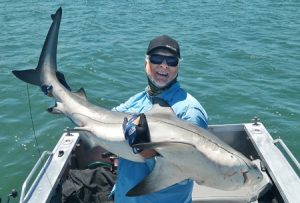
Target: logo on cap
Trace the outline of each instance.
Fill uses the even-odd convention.
[[[166,47],[176,52],[177,52],[177,49],[169,45],[166,45]]]

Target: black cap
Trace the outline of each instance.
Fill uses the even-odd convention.
[[[155,50],[159,48],[164,48],[169,50],[175,54],[179,59],[180,57],[180,49],[179,45],[176,40],[166,35],[162,35],[162,36],[157,37],[151,40],[148,47],[146,54],[148,55]]]

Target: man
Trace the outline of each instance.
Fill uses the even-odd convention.
[[[114,111],[127,112],[138,114],[135,118],[139,117],[143,123],[141,130],[137,124],[133,124],[136,119],[132,119],[125,122],[124,127],[125,136],[131,146],[136,143],[149,141],[149,136],[145,115],[140,114],[151,110],[153,103],[153,97],[157,97],[162,99],[170,105],[177,117],[191,122],[203,128],[207,128],[207,115],[205,111],[198,101],[179,86],[177,79],[179,69],[180,49],[179,44],[169,36],[164,35],[155,38],[150,41],[146,54],[145,65],[145,69],[148,81],[148,85],[144,91],[137,94],[124,103],[113,109]],[[134,153],[139,153],[146,159],[145,163],[138,163],[120,158],[118,169],[118,175],[115,187],[114,195],[116,203],[185,203],[192,202],[192,192],[193,184],[192,180],[185,180],[181,182],[157,192],[137,197],[127,197],[126,194],[129,190],[148,175],[155,165],[155,158],[156,152],[153,150],[141,150],[133,147]],[[132,127],[136,129],[132,133],[131,129]]]

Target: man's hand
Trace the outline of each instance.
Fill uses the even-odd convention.
[[[129,144],[132,148],[134,153],[139,153],[143,156],[144,153],[147,159],[152,154],[149,154],[148,150],[145,150],[142,154],[141,152],[144,150],[137,147],[132,146],[140,143],[145,143],[150,142],[150,134],[147,121],[145,116],[142,112],[142,114],[133,115],[131,119],[129,121],[126,117],[124,118],[123,127],[125,138],[128,142]],[[150,151],[154,151],[155,150],[150,150]]]

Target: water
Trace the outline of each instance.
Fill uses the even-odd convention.
[[[58,67],[63,72],[74,90],[84,86],[91,102],[109,109],[125,100],[135,93],[143,90],[146,85],[144,70],[144,55],[150,39],[161,34],[171,35],[180,42],[183,59],[180,69],[180,81],[183,87],[198,99],[208,112],[210,124],[238,123],[250,122],[254,116],[259,116],[274,138],[281,137],[300,161],[300,98],[299,94],[300,90],[300,1],[273,1],[269,0],[251,1],[178,1],[135,0],[119,1],[2,1],[0,3],[0,117],[1,121],[0,142],[0,195],[4,200],[12,188],[20,189],[22,183],[39,157],[31,123],[27,93],[27,86],[12,75],[10,70],[35,68],[46,34],[51,23],[50,16],[61,5],[63,10],[58,49]],[[61,116],[50,115],[44,110],[54,103],[50,98],[46,97],[34,86],[28,86],[34,123],[38,145],[41,151],[52,150],[65,126],[72,126],[69,120]]]

